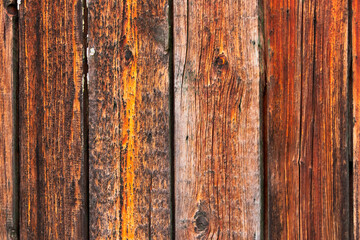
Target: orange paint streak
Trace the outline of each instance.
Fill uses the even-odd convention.
[[[123,197],[124,201],[121,212],[122,214],[122,239],[134,239],[135,234],[134,213],[134,169],[135,171],[134,161],[137,156],[138,149],[135,142],[136,128],[135,130],[136,101],[137,79],[137,59],[138,53],[137,30],[136,26],[132,26],[133,22],[131,20],[137,18],[137,5],[136,0],[131,0],[127,2],[126,8],[127,18],[125,29],[127,38],[126,41],[131,48],[133,55],[133,59],[129,64],[129,66],[125,66],[123,74],[122,85],[124,95],[123,98],[126,103],[125,112],[123,118],[122,145],[122,149],[126,150],[125,155],[121,160],[125,162],[123,172],[125,173],[124,180],[124,188]]]

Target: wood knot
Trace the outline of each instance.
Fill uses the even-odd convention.
[[[17,16],[18,12],[16,3],[9,3],[5,5],[5,7],[6,11],[9,16]]]
[[[195,221],[195,231],[198,232],[202,232],[207,230],[209,225],[209,222],[206,213],[202,211],[197,211],[194,217]]]
[[[15,240],[19,239],[18,238],[16,230],[13,228],[9,228],[8,230],[7,228],[8,235],[8,239]]]
[[[220,68],[221,68],[226,65],[228,64],[228,62],[226,56],[224,54],[220,54],[222,55],[217,56],[215,60],[215,65]]]
[[[131,50],[127,49],[126,48],[125,55],[125,60],[128,62],[132,60],[133,58],[133,54]]]

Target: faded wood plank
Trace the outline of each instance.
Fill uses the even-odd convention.
[[[89,14],[88,28],[89,96],[89,118],[90,214],[90,239],[170,239],[170,171],[169,102],[169,63],[168,42],[168,2],[163,0],[159,1],[148,0],[104,1],[90,0],[88,4]]]
[[[18,49],[17,14],[16,5],[10,1],[5,1],[0,7],[0,70],[0,154],[1,158],[0,165],[0,239],[17,239],[18,223],[18,191],[17,156],[16,152],[17,148],[16,127],[16,102],[17,68]]]
[[[266,229],[267,237],[273,239],[350,239],[349,177],[349,160],[350,155],[349,136],[350,124],[349,120],[348,53],[348,1],[320,0],[291,1],[286,3],[278,0],[265,0],[265,20],[267,51],[266,114],[266,135],[265,142],[267,169]]]
[[[63,0],[47,1],[34,0],[22,2],[20,6],[20,79],[19,84],[20,92],[19,99],[20,144],[21,184],[20,188],[21,218],[20,235],[21,239],[87,239],[86,182],[86,173],[83,149],[84,135],[82,125],[83,91],[82,87],[83,71],[83,57],[82,2],[78,0]]]
[[[220,1],[174,0],[174,7],[175,125],[175,207],[176,239],[260,239],[261,218],[260,179],[260,93],[259,25],[258,1],[239,0]]]

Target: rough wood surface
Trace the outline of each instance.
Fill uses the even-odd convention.
[[[266,59],[267,64],[265,102],[265,160],[267,164],[266,181],[267,193],[265,207],[266,215],[265,232],[268,239],[350,239],[349,176],[349,130],[350,124],[349,120],[348,29],[348,1],[322,0],[289,1],[265,0],[265,43],[267,44]]]
[[[13,2],[5,1],[0,4],[0,82],[0,160],[0,239],[17,239],[18,221],[18,188],[16,146],[17,146],[16,131],[16,95],[17,73],[17,35],[17,13],[16,6]]]
[[[47,1],[34,0],[21,2],[19,15],[20,27],[20,64],[19,97],[20,151],[20,205],[20,239],[87,239],[86,202],[86,172],[84,164],[82,118],[82,101],[83,57],[82,2],[78,0],[63,0]]]
[[[90,215],[90,239],[170,239],[170,185],[169,90],[168,15],[168,2],[163,0],[159,1],[149,0],[102,1],[90,0],[88,4],[89,19],[88,23],[89,101],[89,117]]]
[[[264,117],[265,154],[266,178],[266,206],[265,211],[266,239],[296,239],[299,231],[299,171],[298,166],[300,141],[301,65],[300,59],[301,49],[301,7],[300,2],[295,0],[291,1],[265,0],[264,5],[265,30],[266,58],[266,79],[264,105],[265,112]]]
[[[239,0],[220,1],[174,0],[174,40],[175,98],[175,207],[176,239],[260,239],[261,206],[260,193],[260,84],[258,17],[258,1]]]

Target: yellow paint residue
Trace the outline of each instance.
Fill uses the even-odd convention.
[[[131,49],[133,56],[132,62],[128,66],[124,66],[123,76],[122,78],[123,98],[126,103],[122,129],[122,148],[125,154],[122,160],[125,161],[123,170],[124,176],[124,180],[123,205],[121,210],[122,216],[122,239],[135,239],[134,218],[134,161],[137,151],[134,140],[136,132],[135,125],[135,113],[137,78],[137,58],[138,54],[137,31],[137,27],[131,25],[135,22],[131,20],[137,18],[137,6],[135,0],[128,0],[125,7],[126,9],[126,19],[128,19],[126,22],[125,30],[127,38],[126,41],[132,45],[128,45]]]

